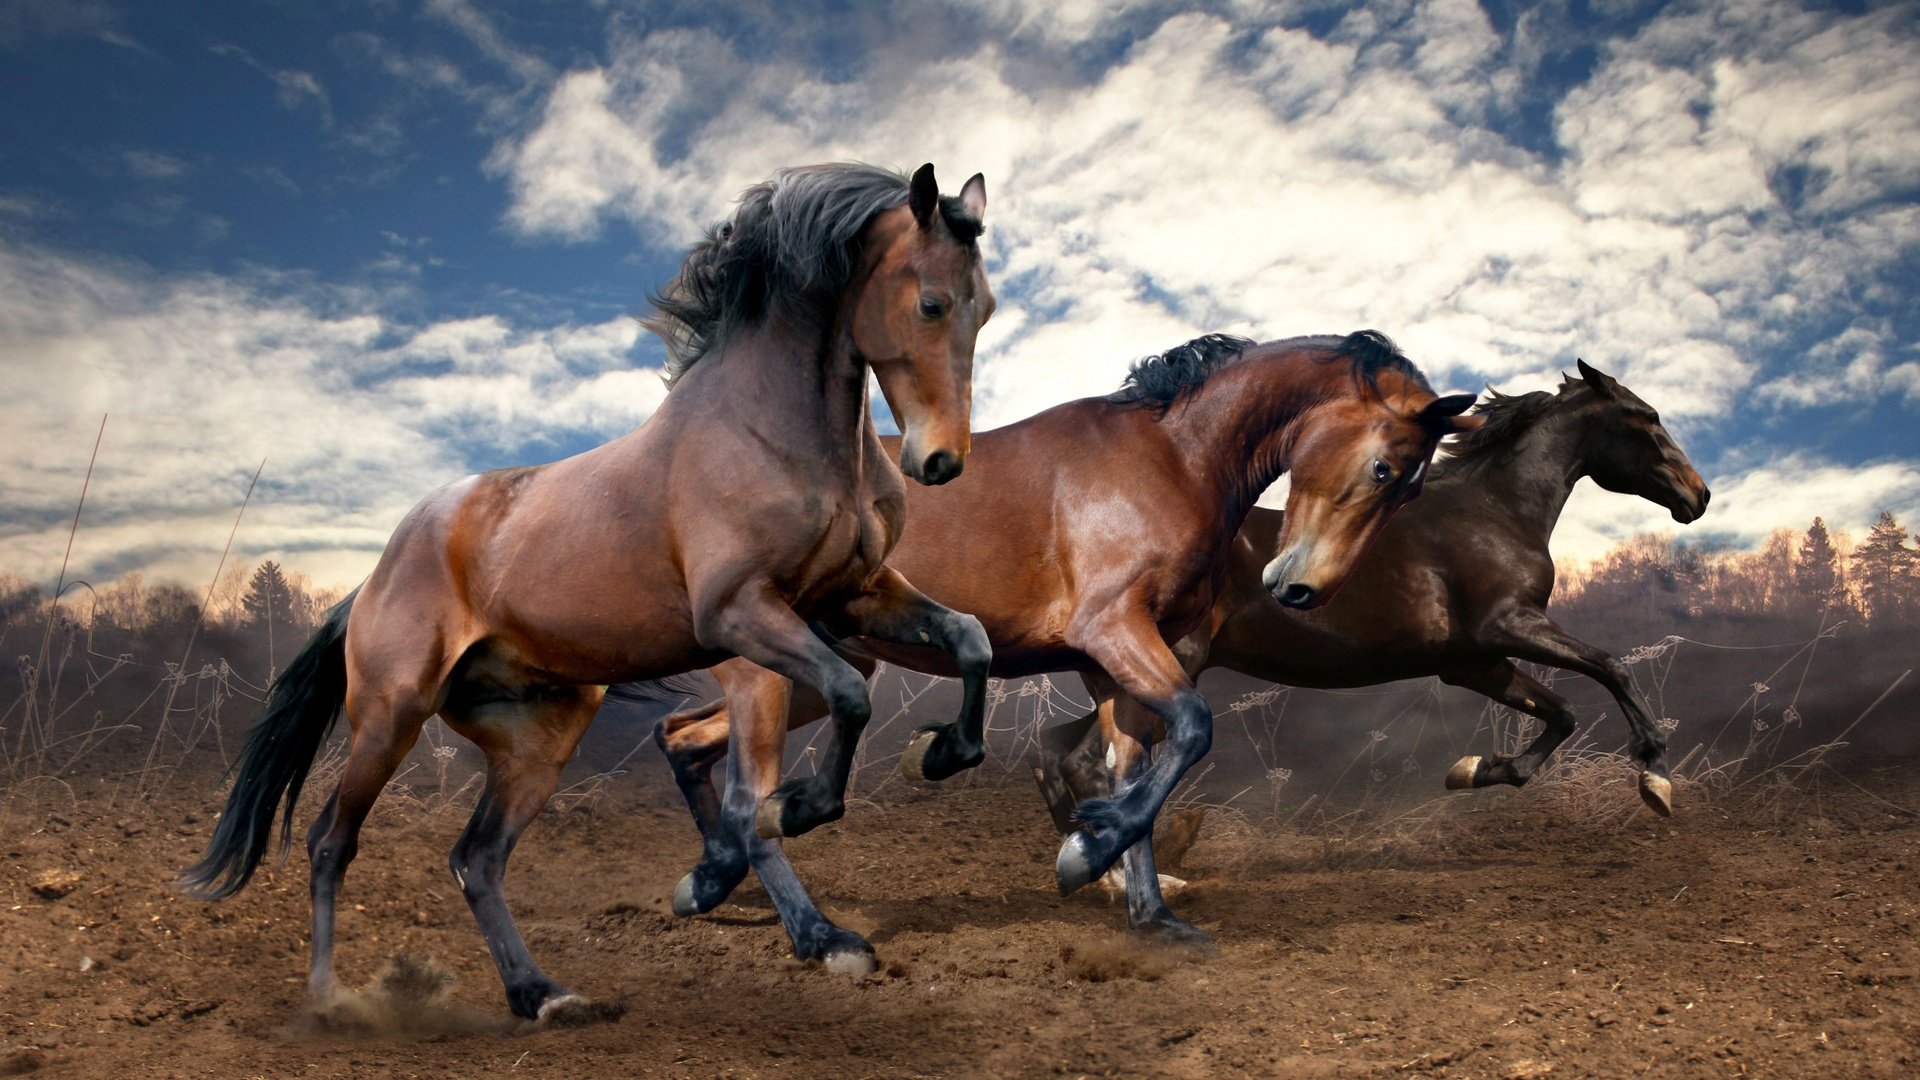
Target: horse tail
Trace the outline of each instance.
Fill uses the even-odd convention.
[[[239,773],[203,857],[181,872],[178,883],[193,898],[222,899],[240,890],[255,872],[269,845],[275,811],[284,800],[281,847],[283,855],[291,843],[293,811],[315,757],[345,702],[347,688],[345,645],[347,622],[357,589],[329,612],[322,624],[271,686],[266,713],[252,730],[232,771]]]

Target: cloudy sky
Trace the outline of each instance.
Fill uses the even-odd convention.
[[[0,0],[0,570],[53,578],[102,412],[110,413],[71,571],[208,580],[254,468],[266,466],[235,547],[345,585],[365,574],[404,509],[439,483],[482,468],[555,459],[630,429],[660,401],[660,346],[631,321],[701,225],[724,215],[736,192],[783,165],[851,158],[910,168],[933,160],[949,192],[975,170],[989,178],[987,257],[1001,306],[978,351],[976,426],[986,429],[1115,385],[1130,359],[1215,329],[1266,338],[1373,327],[1389,332],[1445,388],[1543,389],[1580,355],[1657,405],[1716,490],[1711,513],[1685,536],[1740,545],[1818,514],[1857,532],[1880,508],[1920,516],[1920,6],[1759,1],[1666,5],[1620,0],[1175,5],[1124,0],[905,0],[849,15],[790,1],[276,0],[159,5],[117,0]],[[1671,527],[1662,510],[1583,486],[1555,540],[1558,554],[1582,558],[1635,531]]]

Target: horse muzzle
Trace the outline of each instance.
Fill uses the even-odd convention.
[[[906,476],[924,485],[937,486],[950,482],[962,473],[964,466],[964,456],[951,450],[939,449],[922,457],[911,452],[903,445],[900,467]]]
[[[1326,596],[1321,590],[1306,582],[1292,579],[1291,570],[1300,560],[1295,551],[1289,551],[1268,564],[1262,575],[1262,585],[1282,606],[1295,610],[1307,610],[1320,606],[1325,602]]]

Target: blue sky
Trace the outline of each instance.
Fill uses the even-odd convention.
[[[1267,337],[1379,327],[1449,388],[1543,389],[1581,355],[1659,406],[1716,489],[1712,512],[1684,535],[1740,545],[1819,514],[1857,531],[1881,508],[1920,517],[1920,8],[1891,5],[1390,2],[1370,5],[951,0],[838,10],[811,4],[321,0],[155,5],[102,0],[0,0],[0,356],[12,391],[0,407],[0,570],[52,578],[101,411],[112,413],[75,555],[75,572],[206,579],[254,466],[267,466],[235,548],[347,584],[364,574],[404,509],[434,486],[477,468],[552,459],[628,430],[658,404],[660,348],[631,322],[701,226],[723,214],[735,192],[784,165],[851,157],[909,168],[931,159],[950,191],[975,170],[989,178],[989,267],[1002,305],[979,350],[975,426],[990,427],[1116,384],[1128,360],[1214,329]],[[1555,549],[1582,558],[1635,531],[1671,527],[1659,509],[1586,488],[1569,506]]]

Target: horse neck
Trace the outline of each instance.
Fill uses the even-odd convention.
[[[1540,418],[1519,437],[1519,445],[1512,449],[1507,468],[1485,470],[1478,480],[1496,496],[1489,504],[1540,534],[1543,544],[1551,534],[1577,482],[1588,472],[1585,450],[1586,422],[1578,410],[1556,410]]]
[[[1280,363],[1274,358],[1254,357],[1240,360],[1215,372],[1184,401],[1174,404],[1162,421],[1182,455],[1186,475],[1205,481],[1221,500],[1221,520],[1231,534],[1236,531],[1259,496],[1287,470],[1301,420],[1311,408],[1332,395],[1322,376],[1329,365]]]
[[[871,427],[866,363],[855,355],[841,318],[812,320],[774,316],[735,332],[719,353],[689,370],[688,379],[704,374],[701,391],[728,399],[738,423],[756,435],[762,443],[813,473],[855,481],[862,467],[867,428]]]

